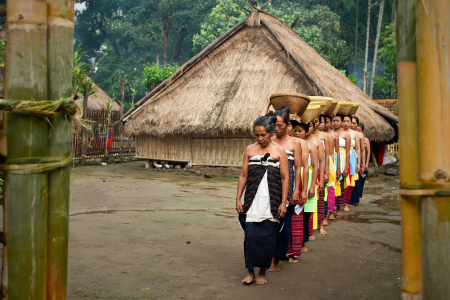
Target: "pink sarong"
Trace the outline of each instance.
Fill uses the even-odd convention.
[[[335,201],[335,191],[333,187],[331,186],[329,187],[328,188],[328,210],[330,211],[334,211]]]

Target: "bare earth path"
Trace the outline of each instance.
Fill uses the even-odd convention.
[[[243,246],[243,233],[238,224],[234,204],[237,178],[205,179],[186,172],[170,170],[166,171],[144,170],[142,161],[133,163],[91,167],[73,168],[71,190],[68,293],[68,299],[293,299],[399,299],[401,292],[401,244],[399,200],[395,195],[398,191],[398,180],[382,176],[368,179],[362,205],[352,209],[326,227],[328,234],[323,237],[315,233],[317,240],[308,243],[309,252],[301,255],[299,264],[281,263],[281,272],[267,274],[268,284],[263,286],[245,286],[239,281],[245,276]]]

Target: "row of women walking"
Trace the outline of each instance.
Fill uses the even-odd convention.
[[[258,284],[267,284],[266,271],[280,271],[279,260],[286,260],[292,263],[297,263],[302,253],[308,252],[307,242],[315,240],[314,230],[323,235],[327,234],[325,228],[336,215],[342,215],[342,210],[349,211],[352,205],[358,205],[361,198],[370,156],[370,143],[364,136],[364,125],[360,123],[357,117],[343,114],[329,115],[320,114],[309,123],[296,114],[290,114],[289,108],[283,106],[274,112],[269,112],[271,103],[269,99],[259,119],[254,122],[253,127],[256,143],[248,146],[244,154],[242,169],[237,189],[236,206],[241,226],[245,233],[244,243],[245,263],[248,275],[241,281],[246,284],[250,284],[254,281]],[[245,189],[244,202],[240,201]],[[255,268],[259,268],[259,274],[255,275]]]

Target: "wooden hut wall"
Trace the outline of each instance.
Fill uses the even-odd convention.
[[[245,132],[241,131],[236,133],[231,132],[210,134],[211,133],[199,134],[194,134],[190,136],[180,135],[175,135],[163,137],[159,137],[147,135],[141,135],[137,137],[137,157],[141,159],[147,159],[161,161],[167,161],[188,162],[192,165],[217,166],[241,166],[242,162],[243,154],[247,146],[255,142],[250,132]]]
[[[191,153],[190,146],[190,137],[185,135],[172,135],[160,137],[149,135],[139,135],[136,139],[136,156],[140,159],[146,159],[167,161],[190,162]]]

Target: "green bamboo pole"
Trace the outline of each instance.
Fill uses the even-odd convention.
[[[46,299],[47,239],[48,206],[47,201],[47,174],[43,173],[24,175],[17,175],[6,173],[5,201],[7,202],[7,227],[9,300],[36,299]],[[15,0],[7,2],[7,22],[5,64],[5,98],[20,100],[47,100],[47,2],[39,0]],[[7,122],[7,146],[8,160],[20,158],[41,157],[47,157],[47,121],[40,117],[19,115],[14,113],[8,113]]]
[[[433,0],[421,1],[417,0],[417,60],[419,111],[420,171],[422,198],[422,235],[424,294],[424,299],[450,299],[450,257],[449,253],[450,245],[450,159],[448,153],[450,145],[450,136],[447,131],[450,125],[450,119],[448,115],[450,111],[450,101],[449,80],[450,66],[449,62],[450,54],[450,8],[448,0]]]
[[[48,199],[49,204],[48,249],[48,263],[47,300],[59,300],[66,299],[67,278],[68,242],[69,208],[69,193],[70,176],[69,167],[64,167],[49,172],[48,177],[49,194]],[[71,98],[72,90],[72,61],[74,26],[74,0],[48,0],[48,92],[49,100],[56,100],[62,98]],[[48,147],[48,155],[52,157],[59,157],[66,158],[70,156],[71,142],[71,118],[59,112],[55,117],[50,119]]]
[[[396,4],[397,14],[396,25],[397,51],[399,126],[399,137],[401,162],[400,163],[400,177],[402,185],[419,182],[419,156],[417,79],[416,48],[416,0],[398,0]],[[402,294],[404,300],[421,298],[423,289],[422,266],[421,212],[420,196],[401,194],[402,231],[402,255],[403,259]]]

